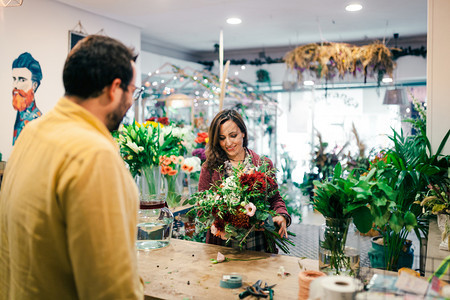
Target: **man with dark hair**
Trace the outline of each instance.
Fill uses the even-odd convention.
[[[137,227],[138,193],[135,183],[119,154],[119,150],[110,133],[118,127],[125,114],[133,102],[136,74],[134,52],[116,40],[102,36],[88,36],[76,45],[68,55],[63,72],[65,95],[50,112],[25,127],[12,152],[6,169],[0,196],[0,299],[143,299],[143,285],[137,271],[137,261],[135,243]]]
[[[42,115],[41,111],[37,108],[34,96],[39,86],[42,79],[42,71],[39,62],[34,59],[30,53],[26,52],[21,54],[18,58],[14,60],[12,66],[13,88],[13,106],[17,113],[14,126],[13,141],[13,145],[26,124]]]

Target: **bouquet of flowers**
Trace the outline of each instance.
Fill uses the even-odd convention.
[[[129,125],[121,125],[117,133],[115,133],[116,140],[120,148],[121,155],[129,167],[133,177],[140,174],[142,166],[159,166],[159,142],[161,127],[158,123],[148,121],[141,124],[137,122]]]
[[[268,169],[268,164],[264,163],[258,168],[247,171],[240,164],[237,168],[233,168],[232,174],[211,189],[200,192],[194,194],[189,201],[190,204],[196,204],[194,208],[197,213],[197,228],[202,231],[210,229],[211,233],[227,241],[227,243],[232,240],[238,241],[241,248],[245,245],[247,236],[253,231],[263,231],[266,239],[268,243],[269,251],[273,252],[275,244],[285,253],[289,253],[288,244],[294,245],[290,240],[279,235],[274,225],[272,217],[277,215],[275,211],[271,210],[268,199],[274,195],[277,191],[277,185],[273,177],[273,171]]]

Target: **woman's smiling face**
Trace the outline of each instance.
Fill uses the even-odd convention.
[[[220,126],[219,137],[219,142],[221,147],[225,152],[230,160],[243,160],[245,157],[245,151],[243,147],[243,143],[245,135],[239,128],[235,122],[231,120],[228,120]]]

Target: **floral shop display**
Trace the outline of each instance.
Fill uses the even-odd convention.
[[[211,189],[196,193],[189,200],[190,204],[193,204],[196,214],[197,230],[204,231],[210,229],[212,234],[221,238],[229,243],[233,241],[237,243],[238,247],[242,249],[246,242],[246,238],[252,231],[259,230],[263,230],[265,236],[268,241],[269,249],[272,253],[277,245],[284,253],[289,253],[289,247],[294,245],[291,241],[279,235],[273,221],[272,217],[276,215],[275,211],[271,210],[268,199],[276,193],[276,183],[273,178],[273,171],[268,169],[268,164],[264,163],[256,169],[246,170],[240,165],[233,169],[233,174],[219,183]]]
[[[129,125],[123,125],[115,135],[120,148],[120,152],[131,173],[136,180],[140,191],[140,202],[137,249],[152,249],[165,246],[169,243],[172,233],[173,215],[168,207],[173,208],[181,204],[184,176],[187,170],[193,171],[195,164],[186,165],[184,155],[194,147],[194,135],[190,127],[180,128],[170,125],[168,118],[158,118],[153,120],[149,120],[141,124],[136,122]]]
[[[161,191],[161,174],[159,166],[159,150],[160,126],[149,122],[142,124],[135,122],[130,125],[124,125],[120,127],[116,138],[119,144],[122,157],[127,164],[131,173],[136,179],[138,184],[140,195],[140,208],[138,214],[137,235],[136,248],[140,250],[148,250],[155,249],[167,246],[170,242],[174,218],[172,213],[166,206],[165,198]]]

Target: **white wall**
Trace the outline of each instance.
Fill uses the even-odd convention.
[[[172,64],[178,67],[183,68],[189,67],[195,70],[200,70],[204,69],[204,66],[200,64],[186,61],[161,55],[148,52],[142,51],[140,55],[141,59],[141,69],[143,80],[149,72],[154,72],[162,66],[167,63]]]
[[[0,140],[0,150],[3,154],[3,160],[8,160],[12,147],[13,126],[15,121],[16,113],[12,106],[12,82],[11,71],[12,63],[22,52],[29,52],[40,64],[44,75],[35,97],[37,105],[43,114],[49,111],[64,93],[62,81],[62,71],[65,59],[68,53],[68,31],[74,29],[80,20],[88,34],[94,34],[103,29],[106,35],[121,40],[125,45],[134,47],[138,53],[140,49],[140,32],[139,28],[106,18],[56,2],[45,0],[30,0],[24,1],[21,7],[0,8]],[[140,59],[137,63],[138,74],[140,74]]]
[[[427,134],[431,142],[433,154],[437,151],[439,144],[450,127],[450,88],[449,79],[450,61],[448,57],[448,50],[450,47],[450,21],[448,17],[450,10],[450,1],[446,0],[428,0],[428,43],[427,47],[428,51],[427,78],[427,91],[428,95],[427,118]],[[450,141],[448,141],[444,149],[443,154],[450,155]]]

